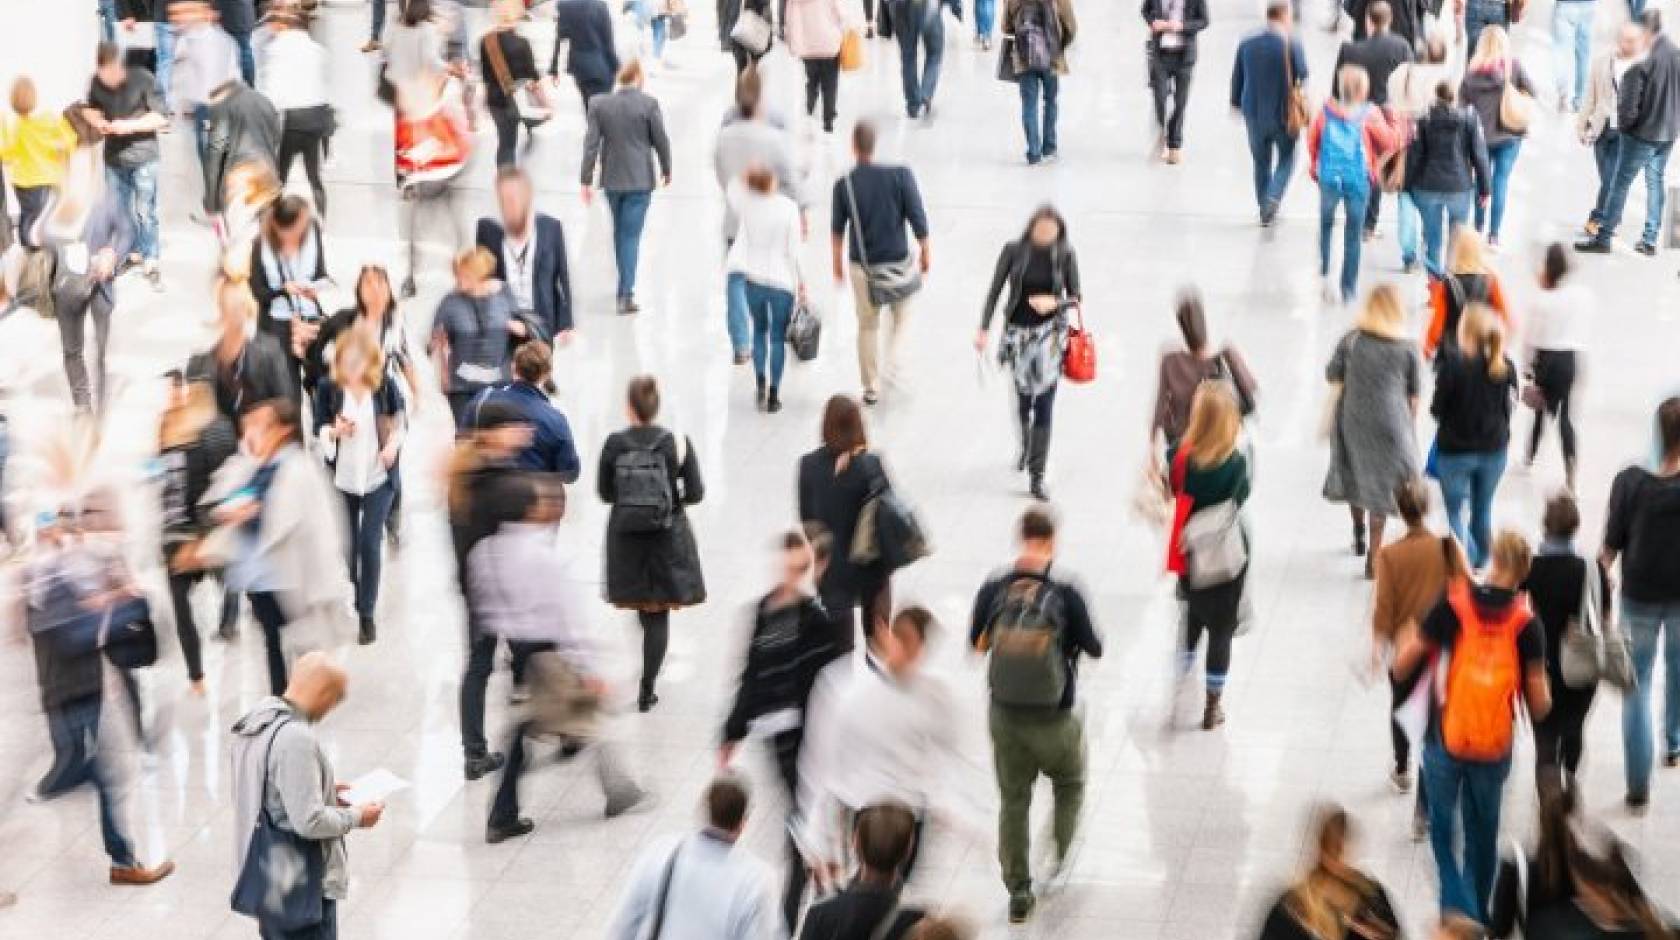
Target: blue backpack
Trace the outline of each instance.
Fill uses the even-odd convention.
[[[1369,176],[1364,149],[1363,131],[1368,105],[1362,105],[1350,114],[1342,115],[1327,106],[1319,147],[1319,180],[1323,183],[1334,183],[1350,187],[1369,185]]]

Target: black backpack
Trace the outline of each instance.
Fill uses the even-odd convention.
[[[1627,579],[1649,584],[1680,585],[1680,551],[1674,548],[1674,533],[1680,532],[1680,481],[1665,479],[1646,474],[1635,496],[1627,550],[1623,562]]]
[[[1060,31],[1055,12],[1049,0],[1025,0],[1017,15],[1014,27],[1014,38],[1018,70],[1024,73],[1048,73],[1052,71],[1059,52]]]
[[[629,533],[655,533],[670,530],[674,520],[676,500],[666,463],[659,448],[665,439],[661,438],[646,446],[628,446],[613,462],[615,501],[614,521],[619,531]]]

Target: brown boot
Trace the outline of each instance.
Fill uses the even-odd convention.
[[[175,871],[175,864],[171,861],[166,861],[152,869],[137,865],[126,867],[111,867],[109,875],[110,884],[117,885],[140,886],[153,884],[167,877]]]
[[[1209,691],[1206,695],[1206,701],[1202,723],[1202,730],[1212,730],[1223,724],[1225,719],[1221,706],[1222,693]]]

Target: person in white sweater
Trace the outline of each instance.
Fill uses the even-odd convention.
[[[786,330],[796,300],[805,301],[804,275],[799,253],[803,227],[797,202],[777,190],[777,174],[762,164],[752,167],[729,187],[728,202],[740,225],[727,257],[727,270],[745,277],[747,307],[752,329],[752,358],[757,381],[757,400],[760,408],[773,414],[781,409],[779,389],[785,363]]]
[[[1571,410],[1571,396],[1580,369],[1579,354],[1586,339],[1588,313],[1594,306],[1589,290],[1570,277],[1569,254],[1561,244],[1554,243],[1547,248],[1539,276],[1539,291],[1535,294],[1526,327],[1525,343],[1529,382],[1539,393],[1526,461],[1530,467],[1535,462],[1548,413],[1557,419],[1566,472],[1566,484],[1571,493],[1575,490],[1577,455],[1575,430]]]
[[[283,127],[278,156],[278,180],[283,189],[295,158],[302,157],[318,216],[326,213],[326,194],[321,175],[321,164],[329,139],[336,127],[336,119],[329,101],[329,57],[325,49],[312,39],[298,19],[282,13],[267,19],[271,37],[264,47],[258,73],[258,88],[281,115]]]

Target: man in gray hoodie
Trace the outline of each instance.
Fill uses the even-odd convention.
[[[348,674],[325,653],[313,652],[299,658],[283,697],[266,697],[232,727],[232,775],[235,798],[235,872],[243,869],[260,811],[266,808],[275,826],[320,843],[325,856],[321,923],[300,930],[280,931],[258,920],[262,938],[336,940],[336,902],[347,898],[348,879],[343,838],[351,829],[375,826],[384,810],[382,802],[351,806],[342,803],[331,763],[312,728],[344,699]]]

